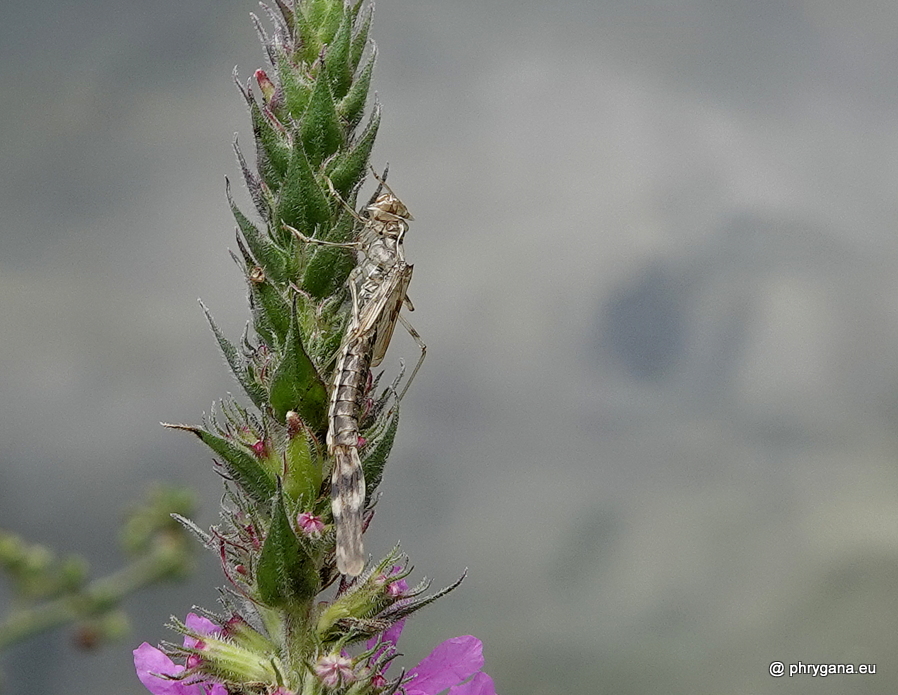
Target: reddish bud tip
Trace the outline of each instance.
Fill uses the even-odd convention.
[[[227,635],[240,629],[244,626],[248,625],[245,619],[243,619],[240,615],[234,614],[224,622],[222,633]]]
[[[264,70],[259,69],[255,71],[254,76],[258,84],[266,103],[270,103],[272,100],[276,91],[276,87]]]
[[[291,439],[299,434],[303,431],[302,424],[302,420],[298,413],[294,411],[288,411],[286,414],[286,423],[288,431],[288,435]]]

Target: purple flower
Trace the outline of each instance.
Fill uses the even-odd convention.
[[[448,689],[448,695],[496,695],[495,689],[492,679],[481,671],[484,664],[481,641],[475,637],[468,635],[449,639],[439,645],[416,666],[409,671],[408,676],[412,679],[403,686],[408,695],[437,695]],[[385,651],[394,652],[405,621],[399,621],[381,635],[380,642],[384,649],[377,652],[372,659],[378,659]],[[374,639],[368,642],[369,649],[375,647],[379,640]]]
[[[165,679],[159,676],[175,676],[184,671],[185,667],[174,663],[170,658],[159,649],[145,642],[133,651],[135,666],[139,680],[153,695],[227,695],[226,689],[221,684],[201,683],[186,684],[182,681]],[[189,629],[200,634],[211,635],[220,633],[220,628],[209,620],[192,613],[186,616],[185,623]],[[183,646],[191,648],[202,648],[203,643],[185,634]]]

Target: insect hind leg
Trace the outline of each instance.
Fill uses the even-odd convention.
[[[397,318],[409,334],[415,341],[420,350],[420,356],[413,370],[405,384],[402,390],[398,395],[398,400],[402,399],[421,367],[426,356],[427,347],[417,330],[413,327],[409,321],[399,314]]]

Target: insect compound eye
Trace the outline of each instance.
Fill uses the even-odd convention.
[[[409,212],[406,206],[399,200],[394,198],[393,201],[393,206],[391,210],[394,214],[401,218],[405,219],[409,219],[411,217]]]
[[[408,211],[405,205],[393,194],[388,192],[383,194],[376,200],[375,205],[383,211],[398,217],[408,217]]]
[[[391,210],[395,197],[388,193],[383,193],[376,199],[372,206],[380,210],[391,212]]]

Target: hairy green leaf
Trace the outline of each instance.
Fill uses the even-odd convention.
[[[362,465],[366,483],[366,504],[370,501],[377,489],[382,479],[386,461],[393,446],[399,420],[399,406],[394,404],[393,408],[386,415],[385,421],[376,425],[371,430],[364,432],[369,438],[369,445],[363,453]]]
[[[276,489],[275,482],[254,456],[243,448],[229,441],[202,428],[185,425],[167,424],[163,423],[166,427],[190,432],[194,434],[219,456],[223,465],[234,481],[249,497],[264,506],[268,505]]]
[[[256,101],[251,100],[250,105],[251,118],[257,153],[257,162],[262,179],[271,189],[277,191],[280,187],[281,181],[287,172],[290,164],[290,148],[284,135],[280,133],[263,113]]]
[[[260,274],[258,269],[251,269],[247,279],[254,309],[254,326],[260,334],[274,338],[273,345],[278,346],[285,343],[290,326],[290,306],[278,290],[265,275],[264,271]]]
[[[327,174],[331,180],[334,187],[341,196],[346,199],[355,186],[360,182],[365,173],[378,129],[381,115],[380,107],[376,104],[365,130],[360,138],[348,153],[335,157],[327,167]]]
[[[373,6],[369,5],[365,10],[364,14],[361,21],[357,21],[359,10],[362,4],[361,0],[354,8],[354,13],[356,17],[358,28],[352,40],[350,52],[350,64],[353,71],[357,69],[366,48],[373,14]]]
[[[238,226],[255,260],[265,271],[267,276],[278,282],[283,282],[287,280],[290,257],[282,251],[247,218],[237,206],[231,194],[230,183],[226,177],[226,193],[229,204]]]
[[[294,149],[287,175],[280,193],[274,222],[276,226],[274,232],[281,236],[276,240],[283,246],[288,248],[294,244],[293,235],[279,226],[284,223],[299,230],[309,236],[314,236],[317,228],[325,224],[331,215],[327,197],[316,179],[311,166],[302,146],[297,145]]]
[[[262,409],[267,401],[267,395],[265,390],[253,377],[247,367],[246,361],[231,342],[227,339],[214,321],[206,306],[200,302],[202,308],[218,343],[223,355],[236,379],[250,399],[258,408]]]
[[[304,422],[315,432],[326,428],[327,390],[316,369],[304,348],[299,329],[295,305],[290,314],[290,323],[281,359],[272,377],[269,394],[271,405],[279,422],[285,422],[287,412],[292,410],[298,413]]]
[[[280,607],[299,601],[307,601],[313,598],[318,590],[319,574],[314,562],[294,532],[288,517],[283,494],[279,491],[273,509],[270,526],[261,551],[255,575],[256,583],[260,600],[271,607]]]
[[[367,101],[376,56],[373,54],[346,94],[339,102],[337,108],[338,114],[344,121],[348,129],[355,129],[362,118]]]
[[[302,143],[310,165],[313,169],[317,169],[324,160],[338,150],[344,143],[343,129],[336,111],[335,101],[331,89],[327,69],[322,67],[299,125],[299,139]]]
[[[354,14],[351,7],[344,7],[339,27],[334,37],[326,49],[325,58],[326,73],[329,78],[332,91],[336,98],[342,98],[346,93],[351,83],[353,70],[350,63],[351,44]]]

